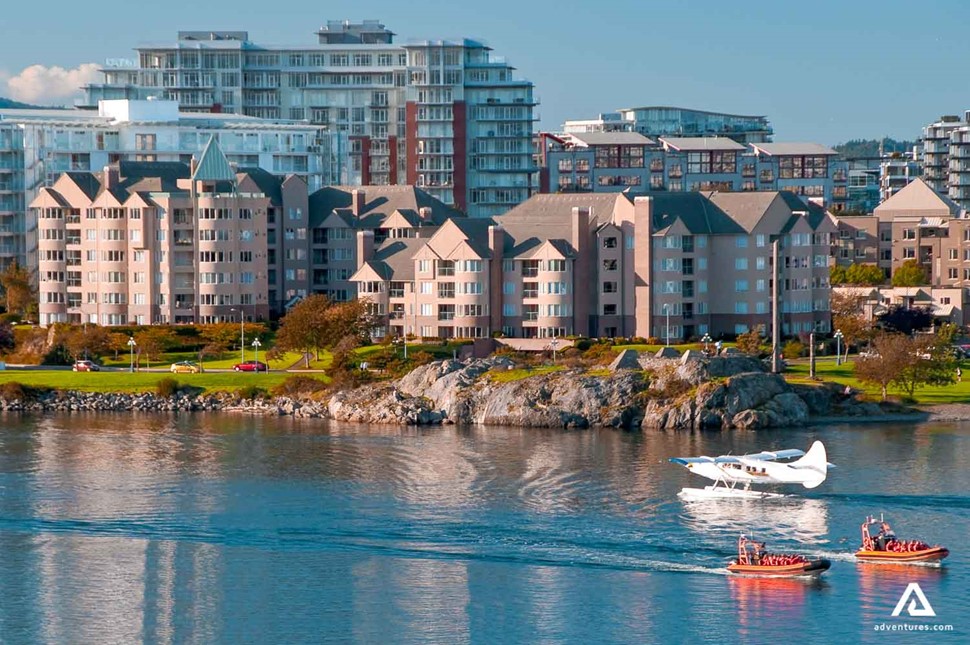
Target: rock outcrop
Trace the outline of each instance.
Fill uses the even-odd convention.
[[[227,411],[336,420],[361,423],[428,425],[445,423],[568,428],[605,427],[675,430],[785,427],[805,424],[815,417],[869,417],[885,414],[879,404],[858,402],[833,384],[791,385],[778,375],[767,373],[761,361],[745,356],[706,357],[693,352],[677,360],[629,354],[618,357],[616,368],[589,373],[586,369],[536,370],[534,374],[505,357],[440,361],[419,367],[402,378],[334,394],[326,398],[266,398],[244,399],[233,393],[203,395],[181,392],[167,398],[150,393],[88,393],[7,388],[0,400],[0,410],[41,412],[58,411],[126,411],[161,412]]]

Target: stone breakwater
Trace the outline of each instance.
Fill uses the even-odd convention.
[[[876,404],[857,401],[833,384],[791,385],[780,376],[767,373],[759,361],[745,357],[700,358],[688,356],[683,359],[638,358],[622,368],[591,374],[580,368],[530,375],[512,380],[498,378],[504,371],[521,368],[503,356],[467,361],[444,360],[420,367],[398,380],[369,385],[319,398],[266,398],[244,399],[230,392],[199,395],[179,393],[167,398],[151,393],[98,393],[54,391],[0,399],[0,410],[33,412],[114,411],[159,412],[221,411],[309,418],[325,418],[348,422],[409,425],[461,424],[572,428],[603,427],[674,430],[711,429],[749,429],[803,425],[825,417],[858,418],[881,416],[906,410],[888,410]]]

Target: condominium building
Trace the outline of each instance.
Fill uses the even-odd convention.
[[[845,165],[831,148],[811,143],[758,143],[745,146],[728,137],[664,137],[654,140],[636,132],[608,131],[556,135],[545,133],[539,135],[540,192],[601,192],[663,190],[674,192],[691,191],[790,191],[805,200],[837,210],[843,208],[847,195],[847,175]]]
[[[36,270],[36,223],[25,209],[43,186],[50,186],[63,172],[99,172],[107,165],[125,161],[189,162],[192,156],[200,153],[212,137],[218,142],[230,162],[241,167],[262,168],[271,173],[298,176],[314,190],[328,184],[345,182],[349,160],[346,135],[328,132],[319,126],[229,114],[203,114],[180,112],[177,102],[162,100],[108,100],[100,103],[97,110],[38,110],[0,109],[0,267],[14,260],[32,270]]]
[[[970,120],[970,110],[962,120],[957,116],[943,116],[938,122],[927,125],[923,130],[923,176],[929,186],[937,192],[946,194],[963,207],[970,207]]]
[[[66,322],[107,325],[222,322],[240,319],[260,320],[268,317],[266,213],[270,201],[245,174],[237,176],[217,146],[211,144],[192,168],[180,162],[121,162],[99,173],[66,172],[50,187],[43,187],[29,206],[38,221],[39,249],[39,323],[43,325]]]
[[[532,133],[535,101],[531,82],[517,78],[513,67],[497,56],[482,42],[466,39],[417,41],[402,45],[394,44],[394,34],[377,20],[358,23],[331,21],[317,32],[318,43],[279,47],[264,46],[251,41],[247,31],[179,32],[175,43],[139,46],[137,61],[112,60],[103,68],[104,82],[87,86],[85,105],[94,105],[100,98],[145,98],[153,96],[179,101],[183,109],[204,112],[231,112],[258,117],[305,120],[349,136],[351,165],[344,184],[375,185],[411,184],[473,216],[494,216],[527,199],[533,192]]]
[[[429,236],[447,221],[465,221],[464,215],[412,186],[327,187],[311,193],[301,176],[280,177],[258,168],[233,168],[214,139],[191,165],[178,162],[120,162],[106,167],[101,173],[73,172],[63,173],[51,187],[43,187],[30,206],[39,228],[40,324],[69,321],[105,324],[182,323],[238,319],[238,308],[245,305],[247,319],[278,315],[310,293],[321,293],[338,302],[357,296],[357,285],[350,281],[358,256],[357,233],[364,232],[379,245],[387,240],[406,244]]]
[[[770,142],[773,132],[767,117],[738,115],[685,108],[660,106],[621,109],[614,113],[601,114],[595,119],[566,121],[563,125],[563,133],[580,134],[596,132],[635,132],[651,138],[666,137],[683,137],[687,138],[716,136],[730,138],[742,144]]]
[[[914,260],[924,268],[930,285],[936,287],[970,287],[970,219],[965,208],[947,196],[936,191],[924,179],[915,179],[876,208],[872,216],[838,217],[838,234],[834,242],[836,261],[841,264],[858,263],[876,264],[889,276],[905,262]]]
[[[513,337],[548,338],[574,334],[609,337],[638,335],[677,339],[738,334],[758,326],[771,329],[771,289],[777,277],[784,334],[829,329],[828,252],[835,223],[820,207],[805,204],[788,192],[722,193],[655,193],[634,197],[626,193],[537,195],[505,215],[488,220],[448,221],[426,239],[387,240],[375,246],[366,232],[358,233],[358,269],[351,278],[358,286],[358,296],[369,300],[387,322],[377,334],[414,334],[424,337],[484,337],[497,332]],[[776,238],[782,246],[775,276],[771,248]]]

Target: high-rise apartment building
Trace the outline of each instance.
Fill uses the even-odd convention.
[[[970,110],[962,120],[957,116],[944,116],[937,122],[925,126],[923,130],[923,178],[933,190],[947,195],[963,207],[970,207],[970,119]]]
[[[428,40],[396,45],[393,33],[376,20],[357,23],[331,21],[317,32],[318,44],[270,48],[251,41],[247,32],[180,32],[174,44],[139,46],[137,61],[113,60],[103,69],[104,83],[86,86],[86,105],[94,105],[100,98],[145,98],[153,96],[179,101],[184,110],[226,112],[265,118],[305,120],[349,137],[351,167],[344,184],[367,185],[412,184],[474,216],[493,216],[527,199],[533,191],[532,134],[534,99],[532,82],[515,78],[513,66],[492,55],[489,46],[474,40]]]
[[[218,142],[230,162],[240,167],[261,168],[271,173],[299,176],[312,190],[334,183],[343,183],[349,162],[347,137],[310,124],[248,117],[242,115],[180,112],[177,102],[164,100],[107,100],[100,103],[98,111],[0,109],[0,266],[16,260],[33,271],[37,269],[36,246],[36,223],[26,208],[42,187],[51,185],[63,172],[98,172],[108,165],[123,161],[189,162],[193,155],[199,155],[212,137]]]

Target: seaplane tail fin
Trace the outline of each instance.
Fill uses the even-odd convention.
[[[790,467],[798,470],[804,472],[804,478],[801,482],[805,488],[815,488],[825,481],[827,475],[828,465],[826,451],[824,445],[819,441],[815,441],[807,453],[802,457],[796,461],[791,463]]]

